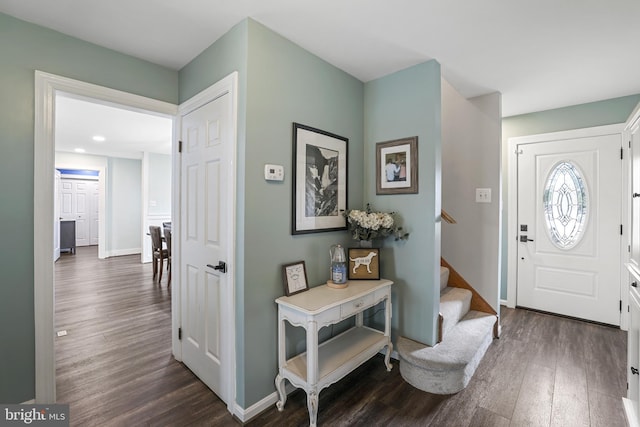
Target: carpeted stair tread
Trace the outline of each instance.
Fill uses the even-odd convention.
[[[469,312],[472,298],[472,292],[466,289],[453,287],[445,287],[440,294],[440,312],[443,316],[443,340],[448,334],[465,315]]]
[[[424,365],[432,369],[448,370],[462,367],[472,360],[485,336],[493,334],[493,327],[497,316],[486,313],[475,311],[470,311],[441,343],[432,347],[410,340],[400,338],[398,342],[398,351],[404,359],[413,364],[420,366]]]
[[[470,311],[449,333],[441,343],[432,347],[401,337],[398,338],[397,348],[400,359],[400,371],[403,378],[409,383],[415,387],[428,392],[438,394],[449,394],[456,393],[466,387],[493,338],[493,326],[497,319],[495,315],[474,311]]]

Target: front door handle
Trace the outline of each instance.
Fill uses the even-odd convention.
[[[221,271],[222,273],[226,273],[227,270],[226,263],[222,261],[219,261],[218,265],[214,266],[210,264],[207,264],[207,267],[211,268],[215,270]]]
[[[532,242],[534,241],[533,239],[529,239],[527,235],[521,235],[520,238],[520,242],[524,242],[524,243],[528,242]]]

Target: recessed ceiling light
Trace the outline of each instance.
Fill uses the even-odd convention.
[[[92,137],[93,140],[97,142],[103,142],[105,141],[105,137],[100,135],[96,135]]]
[[[76,148],[73,150],[77,153],[85,153],[86,151],[85,149],[81,148]]]

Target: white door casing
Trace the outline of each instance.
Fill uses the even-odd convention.
[[[623,237],[621,233],[622,217],[622,194],[621,125],[509,139],[510,158],[509,171],[510,194],[509,205],[509,272],[508,305],[517,305],[620,326],[621,277]],[[587,212],[585,225],[576,242],[563,248],[561,243],[555,243],[547,226],[543,202],[545,186],[555,166],[565,161],[574,166],[576,172],[587,184]],[[520,241],[526,235],[526,241]]]
[[[226,269],[230,264],[227,255],[232,244],[226,231],[231,220],[227,215],[227,208],[233,201],[233,193],[230,193],[228,180],[233,167],[233,133],[231,127],[231,94],[225,93],[212,101],[182,116],[181,128],[182,140],[181,167],[181,235],[182,331],[182,361],[226,403],[230,402],[223,373],[229,363],[221,347],[228,329],[224,306],[232,292],[233,282],[229,280]]]
[[[58,196],[54,192],[55,138],[54,125],[56,93],[62,92],[92,99],[98,102],[113,103],[140,111],[145,111],[173,118],[175,123],[177,111],[176,105],[39,71],[35,71],[34,166],[34,204],[39,207],[34,212],[34,309],[35,343],[35,403],[49,404],[56,402],[54,336],[54,268],[51,255],[53,249],[54,223],[51,219],[54,213],[54,199]],[[172,286],[172,347],[175,355],[178,345],[179,309],[179,280],[174,279]],[[99,225],[99,235],[104,236],[104,220]],[[100,198],[104,196],[104,179],[100,183]],[[51,241],[52,245],[43,245],[42,241]],[[100,244],[99,257],[104,258],[102,251]],[[104,176],[104,169],[100,169],[100,175]]]
[[[54,199],[54,224],[53,228],[54,236],[54,261],[60,258],[60,205],[59,201],[60,201],[61,173],[56,169],[54,172],[54,193],[53,191]]]
[[[89,222],[88,226],[89,230],[89,245],[99,245],[99,204],[100,200],[99,191],[99,185],[98,181],[94,181],[89,183]]]
[[[207,103],[225,93],[230,93],[232,145],[232,171],[227,180],[233,202],[226,207],[230,224],[226,231],[232,244],[229,248],[227,279],[235,284],[235,204],[237,125],[237,71],[178,106],[164,102],[96,85],[47,73],[35,71],[34,169],[34,202],[42,208],[34,211],[34,296],[35,346],[35,402],[45,404],[56,402],[54,338],[54,299],[52,247],[40,244],[44,235],[53,239],[53,224],[51,220],[54,210],[54,136],[55,98],[58,92],[76,95],[170,117],[174,118],[173,170],[172,217],[176,224],[181,222],[180,203],[180,165],[177,144],[179,132],[176,126],[179,111],[183,115]],[[245,416],[244,411],[235,402],[235,290],[233,286],[225,297],[223,314],[230,328],[222,334],[222,350],[229,362],[222,373],[226,390],[228,410],[243,420]],[[177,360],[182,360],[182,346],[177,334],[181,324],[180,239],[180,226],[174,229],[174,252],[171,308],[172,318],[172,351]],[[104,235],[104,221],[99,223],[100,235]],[[106,193],[101,191],[101,198]]]

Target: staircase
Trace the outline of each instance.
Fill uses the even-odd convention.
[[[435,394],[451,394],[459,392],[467,386],[481,360],[494,337],[498,337],[497,314],[485,300],[456,272],[442,259],[440,283],[440,315],[438,344],[432,347],[400,336],[397,345],[397,350],[400,357],[400,371],[403,378],[416,388]]]

